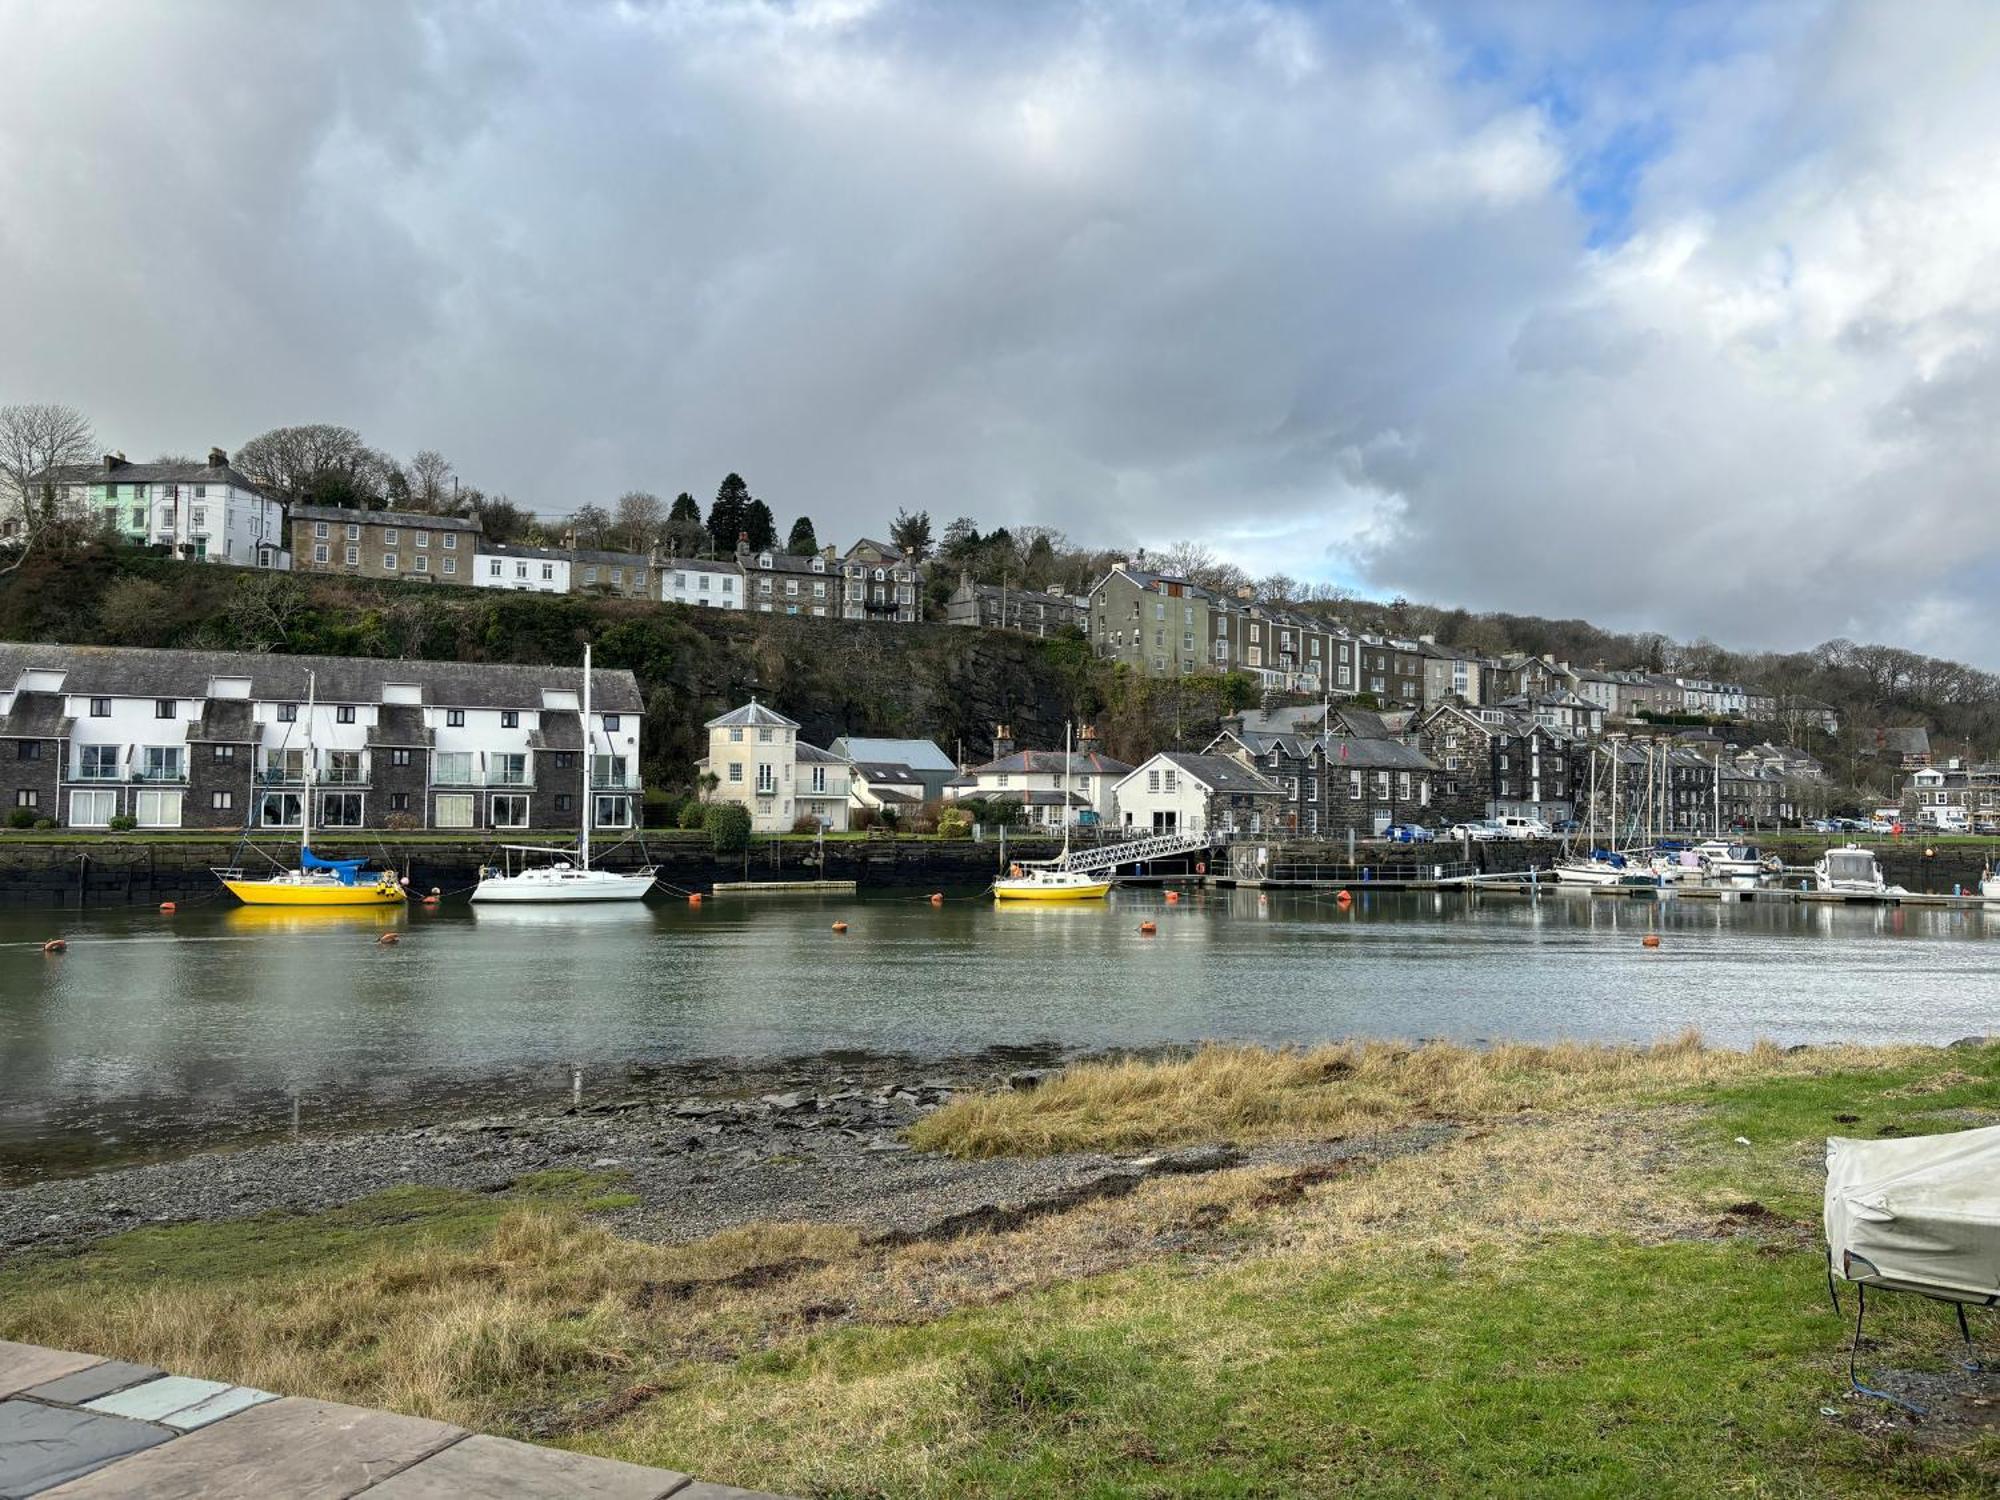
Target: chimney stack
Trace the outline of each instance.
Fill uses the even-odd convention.
[[[222,468],[226,466],[228,461],[228,456],[225,450],[219,447],[211,447],[208,456],[208,467],[213,468]]]
[[[104,457],[104,466],[107,471],[114,471],[125,464],[123,454],[107,453]]]
[[[1015,748],[1015,742],[1012,735],[1011,726],[1004,724],[995,724],[994,731],[993,759],[997,761],[1013,753]]]
[[[736,552],[739,557],[747,557],[750,551],[749,541],[747,531],[739,531],[736,546]]]
[[[1079,754],[1088,755],[1096,753],[1099,747],[1098,738],[1094,724],[1085,724],[1079,729],[1076,748]]]

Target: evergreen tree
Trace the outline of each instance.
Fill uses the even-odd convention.
[[[768,505],[760,499],[751,499],[742,511],[742,529],[748,536],[751,549],[759,551],[776,546],[775,518]]]
[[[786,550],[793,555],[808,555],[818,552],[819,546],[813,524],[808,516],[800,516],[792,525],[787,541]]]
[[[722,481],[707,519],[707,529],[718,555],[727,556],[734,554],[740,532],[745,531],[745,513],[751,501],[747,483],[737,474],[732,472]]]
[[[891,542],[914,562],[922,562],[929,554],[932,538],[930,519],[927,511],[920,511],[913,514],[899,508],[898,514],[890,529]]]
[[[702,522],[699,504],[689,492],[681,492],[672,503],[668,518],[669,522],[692,522],[698,525]]]

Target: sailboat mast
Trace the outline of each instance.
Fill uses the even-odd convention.
[[[1071,756],[1073,721],[1066,719],[1065,742],[1065,753],[1063,765],[1061,813],[1063,821],[1064,837],[1061,859],[1065,869],[1070,848],[1070,832],[1071,810],[1069,800],[1074,768]],[[1029,779],[1024,775],[1024,783]]]
[[[583,789],[580,805],[580,867],[588,871],[590,864],[590,828],[593,814],[592,797],[592,753],[593,747],[590,725],[591,697],[591,648],[587,642],[584,651],[584,661],[581,718],[583,753],[581,757]]]
[[[308,672],[308,690],[301,823],[301,852],[309,849],[311,810],[311,801],[314,789],[315,749],[313,726],[316,703],[316,674]]]

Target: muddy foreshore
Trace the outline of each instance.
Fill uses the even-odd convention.
[[[0,1257],[30,1249],[61,1249],[147,1225],[234,1220],[271,1212],[316,1212],[403,1184],[500,1193],[533,1173],[572,1168],[614,1174],[637,1202],[611,1216],[620,1232],[656,1241],[684,1241],[755,1221],[843,1222],[883,1238],[950,1235],[1128,1190],[1148,1174],[1212,1170],[1241,1163],[1308,1166],[1368,1151],[1420,1148],[1441,1131],[1408,1132],[1365,1143],[1291,1141],[1243,1151],[1217,1146],[1131,1157],[1084,1153],[1020,1160],[964,1161],[912,1150],[902,1137],[906,1128],[962,1090],[1035,1087],[1052,1057],[1028,1067],[1017,1054],[934,1059],[833,1056],[771,1064],[704,1063],[660,1071],[608,1096],[570,1106],[421,1116],[335,1133],[313,1133],[0,1188]]]

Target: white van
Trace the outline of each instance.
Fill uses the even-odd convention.
[[[1553,829],[1545,821],[1523,815],[1503,815],[1491,820],[1501,828],[1501,837],[1515,840],[1548,839],[1554,837]]]

